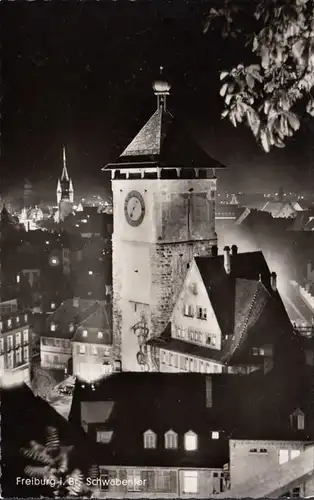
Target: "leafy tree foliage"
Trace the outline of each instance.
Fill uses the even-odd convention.
[[[232,0],[226,0],[221,7],[211,8],[206,19],[204,30],[219,29],[225,38],[242,40],[244,49],[250,49],[253,64],[245,65],[240,63],[236,66],[220,74],[221,85],[220,94],[224,100],[223,118],[228,118],[234,126],[245,122],[265,151],[269,152],[272,146],[283,148],[287,138],[293,136],[300,126],[300,120],[305,113],[314,116],[314,99],[311,92],[314,84],[314,0],[251,0],[247,2],[236,2]]]
[[[58,395],[54,391],[54,389],[57,384],[57,382],[51,373],[40,366],[36,365],[38,366],[33,367],[32,389],[35,395],[41,397],[45,400],[49,401]]]
[[[63,497],[78,497],[89,498],[92,493],[92,489],[86,486],[85,476],[78,467],[71,465],[71,453],[74,446],[63,446],[61,445],[57,429],[47,426],[45,444],[41,444],[35,441],[30,442],[28,448],[22,448],[21,453],[25,458],[30,460],[31,464],[25,466],[25,474],[32,478],[38,478],[44,481],[48,488],[51,488],[54,496],[58,498]],[[99,472],[97,467],[93,466],[89,472],[87,477],[97,477]]]

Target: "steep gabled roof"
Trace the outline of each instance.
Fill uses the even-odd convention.
[[[209,168],[226,168],[216,160],[208,156],[206,152],[201,148],[179,124],[177,119],[173,117],[171,113],[165,110],[163,106],[161,106],[151,117],[123,152],[119,158],[112,164],[107,165],[104,169],[138,167],[145,164],[145,168],[158,166],[162,167]]]

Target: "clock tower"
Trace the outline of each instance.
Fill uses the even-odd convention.
[[[106,166],[103,170],[111,170],[113,197],[113,349],[115,360],[120,360],[124,371],[154,370],[154,363],[146,344],[147,338],[160,335],[168,322],[176,299],[193,256],[209,255],[217,251],[217,237],[215,229],[216,169],[225,167],[205,153],[185,132],[167,108],[167,99],[171,87],[166,81],[156,81],[153,86],[157,101],[157,109],[145,125],[116,161]]]

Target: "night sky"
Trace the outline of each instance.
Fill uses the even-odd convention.
[[[99,2],[9,2],[0,6],[1,25],[2,99],[1,188],[4,193],[22,185],[26,177],[38,188],[54,194],[56,179],[62,169],[62,144],[67,146],[68,166],[75,188],[88,188],[92,190],[109,183],[101,169],[104,164],[115,159],[154,111],[157,103],[152,91],[152,81],[158,76],[160,64],[164,66],[164,72],[172,86],[169,107],[182,121],[209,154],[228,166],[228,171],[221,175],[220,187],[235,190],[258,190],[276,188],[281,185],[288,189],[300,188],[314,178],[314,157],[313,124],[308,122],[283,150],[275,150],[267,155],[257,146],[251,133],[244,126],[236,129],[228,121],[219,119],[223,104],[219,94],[219,71],[247,60],[237,43],[222,41],[218,35],[204,35],[202,31],[203,18],[210,2],[180,0],[173,2],[159,0],[109,1]]]

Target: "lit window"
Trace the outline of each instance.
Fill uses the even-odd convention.
[[[281,465],[289,461],[289,450],[285,449],[280,449],[279,452],[279,465]]]
[[[89,276],[90,275],[93,275],[93,271],[89,270],[91,271],[88,271]]]
[[[7,349],[10,350],[13,348],[13,338],[11,335],[7,337]]]
[[[99,339],[102,339],[103,338],[103,334],[100,330],[97,335],[98,340]]]
[[[50,328],[51,331],[56,331],[56,324],[55,323],[51,323]]]
[[[80,344],[79,347],[79,353],[81,354],[85,354],[86,348],[85,350],[85,346],[84,344]]]
[[[186,433],[184,437],[184,444],[185,450],[189,451],[193,451],[197,450],[197,444],[198,446],[197,439],[197,435],[192,431],[190,431]]]
[[[56,305],[53,301],[51,304],[51,309],[55,309],[56,307]]]
[[[299,456],[300,454],[300,450],[291,450],[291,455],[290,453],[291,459],[293,459]]]
[[[20,275],[17,275],[16,278],[16,282],[19,283],[20,283]]]
[[[71,323],[69,325],[69,331],[72,332],[74,331],[74,325],[75,324]]]
[[[212,434],[212,439],[219,439],[219,432],[217,431],[213,431]]]
[[[87,330],[83,330],[82,332],[82,336],[86,338],[88,334],[88,331]]]
[[[28,343],[29,339],[29,334],[28,330],[24,330],[23,333],[23,343]]]
[[[184,470],[183,473],[183,492],[189,494],[197,494],[198,492],[198,471],[196,470]]]
[[[193,317],[193,309],[192,305],[188,304],[185,304],[184,307],[184,315],[186,316]]]
[[[13,352],[9,352],[11,353],[8,353],[7,358],[7,367],[8,369],[12,369],[13,367]]]
[[[8,327],[11,327],[12,323],[12,320],[10,319],[8,319]]]
[[[20,347],[18,350],[17,348],[16,355],[16,363],[21,363],[22,359],[22,351]]]
[[[16,323],[19,324],[20,323],[20,319],[18,315],[16,318]]]
[[[165,435],[165,448],[168,449],[176,449],[178,446],[178,439],[177,435],[173,430],[169,430]]]
[[[24,321],[27,322],[28,320],[28,316],[26,313],[24,316]]]
[[[3,327],[3,323],[1,320],[0,322],[0,330],[1,332]]]
[[[97,355],[98,353],[97,346],[92,346],[92,353],[93,355]]]
[[[48,245],[49,243],[49,241],[44,242]]]
[[[20,346],[21,342],[21,334],[22,333],[18,332],[16,334],[16,340],[15,338],[16,342],[16,347]]]
[[[155,449],[156,447],[157,441],[157,437],[155,433],[153,431],[149,430],[144,433],[144,448],[147,449]]]

